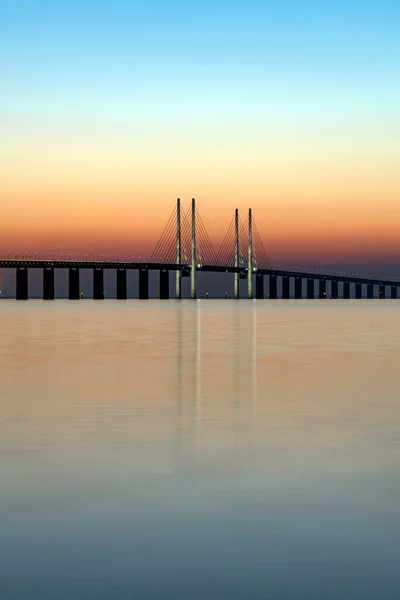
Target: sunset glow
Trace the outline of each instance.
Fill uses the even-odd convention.
[[[237,206],[243,217],[250,206],[272,262],[397,262],[400,258],[400,177],[399,6],[394,2],[362,2],[345,2],[249,2],[245,4],[234,2],[108,2],[84,0],[77,2],[2,2],[0,46],[2,85],[0,100],[0,162],[1,184],[0,253],[91,253],[145,255],[150,254],[179,196],[187,207],[194,196],[214,245],[218,248]]]

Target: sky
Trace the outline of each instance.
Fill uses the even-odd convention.
[[[22,253],[91,254],[144,256],[151,253],[179,196],[186,208],[194,196],[204,223],[216,247],[222,240],[237,206],[243,219],[250,206],[271,261],[284,264],[400,264],[400,2],[387,0],[244,0],[0,0],[0,255]]]

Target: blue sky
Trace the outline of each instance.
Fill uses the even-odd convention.
[[[212,90],[229,100],[229,94],[261,91],[273,101],[275,94],[294,93],[305,100],[313,94],[332,93],[335,98],[343,87],[351,93],[374,91],[380,86],[388,91],[399,89],[394,77],[398,73],[400,52],[400,3],[393,1],[316,1],[286,0],[280,1],[202,1],[68,0],[11,1],[0,2],[0,65],[3,83],[2,104],[15,102],[19,109],[25,106],[20,92],[26,92],[26,109],[37,105],[44,111],[57,110],[54,101],[61,106],[68,101],[71,109],[84,110],[81,101],[85,94],[103,93],[105,111],[118,107],[118,97],[135,90],[142,96],[160,93],[174,99]]]

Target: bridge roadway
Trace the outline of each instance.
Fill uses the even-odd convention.
[[[43,269],[43,299],[54,299],[54,269],[69,269],[69,299],[76,299],[80,298],[79,283],[79,270],[84,269],[93,270],[93,298],[100,299],[104,298],[103,286],[103,270],[117,270],[117,298],[124,300],[127,296],[126,270],[139,270],[139,298],[148,299],[148,271],[160,271],[160,298],[169,299],[169,271],[183,271],[184,276],[190,274],[191,266],[187,264],[116,261],[72,260],[10,259],[0,259],[0,269],[17,269],[16,299],[28,299],[28,269]],[[319,281],[318,297],[323,298],[327,296],[326,281],[331,281],[330,297],[338,298],[338,282],[343,283],[343,298],[350,298],[350,284],[355,284],[355,298],[362,298],[362,285],[367,285],[367,298],[374,297],[373,286],[379,286],[378,298],[386,298],[386,286],[391,287],[391,298],[397,298],[397,290],[400,286],[400,280],[338,273],[326,273],[292,270],[273,267],[253,267],[256,284],[256,299],[264,298],[264,276],[269,276],[269,298],[278,298],[277,283],[278,276],[282,279],[282,298],[290,298],[290,280],[294,278],[294,298],[303,298],[302,281],[307,280],[307,298],[314,298],[314,281]],[[196,272],[240,273],[242,278],[247,278],[247,268],[229,265],[197,265]]]

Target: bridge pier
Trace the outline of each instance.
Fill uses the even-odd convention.
[[[397,287],[395,286],[391,286],[391,299],[397,299]]]
[[[139,300],[145,300],[149,299],[149,274],[148,269],[140,269],[139,272]]]
[[[344,281],[343,284],[343,299],[350,299],[350,282],[348,281]]]
[[[331,283],[331,298],[334,299],[338,299],[338,281],[336,280],[332,280]]]
[[[373,299],[374,297],[374,288],[373,284],[367,284],[367,299]]]
[[[69,300],[79,300],[80,296],[80,273],[78,268],[69,268]]]
[[[308,278],[307,281],[307,299],[314,299],[314,279],[312,278]]]
[[[160,270],[160,278],[159,293],[159,297],[161,300],[164,299],[168,300],[169,298],[169,271],[167,270]]]
[[[117,294],[116,296],[118,300],[126,300],[127,298],[127,273],[126,269],[122,268],[123,269],[117,269]]]
[[[355,285],[355,298],[358,299],[362,299],[362,283],[360,282],[356,282]]]
[[[269,298],[272,299],[277,299],[277,277],[276,275],[270,274],[269,279]]]
[[[385,299],[385,286],[384,284],[380,284],[379,287],[379,298],[381,299]]]
[[[326,299],[326,279],[319,279],[319,299]]]
[[[282,299],[290,299],[290,277],[288,276],[283,276],[282,279]]]
[[[295,299],[302,299],[302,278],[300,277],[296,277],[295,280]]]
[[[256,277],[256,299],[264,299],[264,276],[261,274],[257,274]],[[235,272],[235,276],[238,275]]]
[[[54,272],[54,268],[43,268],[43,300],[54,300],[55,296],[55,285]]]
[[[181,292],[182,280],[181,282],[182,276],[182,272],[181,270],[177,270],[176,272],[175,287],[175,298],[177,299],[181,299]]]
[[[104,300],[104,272],[102,268],[93,268],[93,300]]]
[[[28,269],[24,267],[17,267],[16,272],[16,300],[28,300]]]
[[[240,298],[240,279],[242,279],[241,274],[239,273],[234,273],[234,289],[233,298],[237,300]]]

